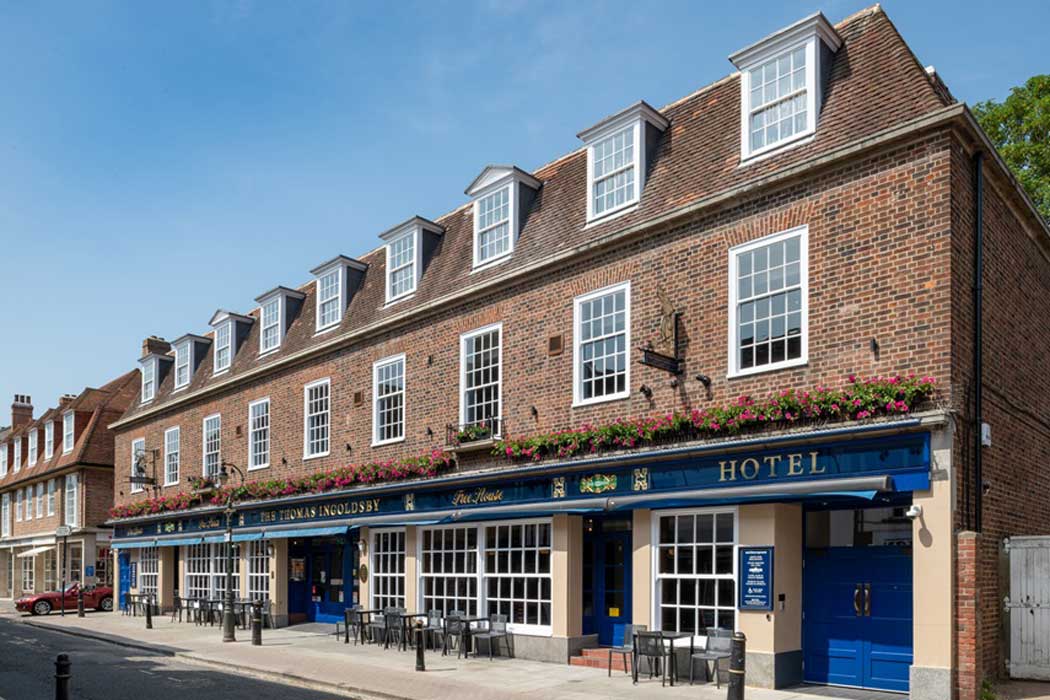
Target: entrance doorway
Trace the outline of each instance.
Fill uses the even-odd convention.
[[[623,643],[624,625],[631,623],[632,581],[632,554],[631,519],[629,514],[621,517],[584,518],[583,550],[583,634],[598,634],[599,643],[603,645],[619,645]]]
[[[803,583],[803,677],[806,682],[906,692],[909,688],[909,673],[913,658],[912,619],[912,525],[901,507],[809,511],[806,515],[806,541]]]
[[[341,622],[344,618],[344,609],[349,606],[353,596],[352,557],[348,556],[347,542],[344,536],[293,540],[289,544],[289,615],[291,623],[304,622]]]

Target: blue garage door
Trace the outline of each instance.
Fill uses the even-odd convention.
[[[804,620],[803,627],[804,679],[808,682],[897,691],[909,691],[909,673],[913,655],[912,622],[912,563],[910,546],[869,546],[806,548],[804,571]]]

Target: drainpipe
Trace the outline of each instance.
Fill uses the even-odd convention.
[[[973,371],[974,379],[974,428],[973,432],[974,448],[974,530],[980,533],[982,529],[982,511],[983,489],[982,462],[982,435],[983,415],[982,411],[983,371],[982,315],[983,295],[983,153],[979,151],[973,155],[973,172],[975,197],[974,212],[974,243],[975,247],[973,299],[974,323]]]

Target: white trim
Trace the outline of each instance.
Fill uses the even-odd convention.
[[[376,536],[382,534],[401,534],[403,543],[402,555],[404,559],[404,570],[399,574],[382,573],[382,577],[389,577],[399,576],[406,584],[405,588],[407,592],[408,562],[408,540],[406,527],[399,527],[369,528],[368,556],[369,574],[368,588],[369,596],[369,608],[376,609],[375,598],[376,591],[375,578],[377,569],[375,565],[375,546]],[[419,566],[417,562],[416,571],[417,583],[419,578]],[[405,603],[407,608],[408,601],[406,597]],[[396,595],[387,597],[398,597]]]
[[[235,342],[234,338],[235,330],[233,318],[230,318],[214,326],[214,330],[215,340],[213,354],[213,374],[220,374],[229,370],[232,365],[235,348]],[[220,350],[227,349],[227,360],[224,365],[219,366],[218,361]],[[226,329],[227,337],[227,345],[224,347],[219,341],[219,333],[222,328]]]
[[[305,384],[303,390],[303,460],[308,460],[327,456],[331,453],[332,437],[332,393],[330,376]],[[328,384],[327,408],[328,422],[328,432],[327,439],[328,449],[322,452],[314,453],[309,453],[309,390],[323,384]]]
[[[73,451],[75,443],[75,416],[73,410],[68,410],[63,415],[63,454],[67,454]],[[70,420],[71,425],[67,427],[65,421]],[[68,436],[70,439],[66,440]]]
[[[270,458],[272,443],[272,435],[271,404],[270,397],[266,396],[252,401],[248,403],[247,433],[247,445],[248,449],[247,464],[247,470],[252,471],[264,469],[269,467],[271,463]],[[267,405],[267,409],[266,413],[267,417],[267,442],[266,459],[265,463],[258,465],[253,465],[253,423],[252,408],[265,403]]]
[[[809,334],[808,305],[809,280],[808,239],[808,225],[804,224],[790,229],[765,236],[730,248],[728,252],[728,326],[727,330],[728,366],[727,378],[735,378],[806,365],[808,361]],[[737,353],[737,310],[738,304],[737,255],[741,253],[795,237],[800,238],[800,280],[799,284],[801,291],[801,354],[799,358],[747,368],[742,370],[738,368],[739,360]]]
[[[519,234],[520,211],[519,181],[512,173],[496,181],[477,193],[474,198],[472,208],[473,233],[472,238],[472,271],[489,267],[504,260],[513,254]],[[480,222],[480,205],[483,200],[495,195],[503,189],[507,190],[507,206],[508,214],[507,219],[503,222],[489,226],[485,231],[489,231],[505,223],[508,228],[507,250],[484,260],[480,260],[480,234],[484,232],[479,230]]]
[[[54,420],[48,420],[44,426],[44,460],[51,460],[54,455]]]
[[[499,369],[497,414],[497,430],[493,433],[493,437],[500,437],[503,433],[502,407],[503,401],[503,353],[504,343],[503,322],[499,321],[461,334],[459,340],[459,389],[458,393],[459,413],[459,422],[461,426],[466,424],[466,410],[465,393],[467,389],[466,384],[466,346],[467,342],[477,336],[495,331],[499,332],[498,371]]]
[[[163,461],[164,479],[163,483],[164,487],[176,485],[181,481],[181,426],[172,426],[164,430],[163,438],[164,442]],[[171,453],[169,451],[169,434],[176,431],[178,432],[178,441],[176,454],[178,459],[176,480],[169,481],[168,466],[168,459]]]
[[[405,353],[389,356],[373,363],[372,372],[372,425],[371,446],[374,447],[403,442],[407,432],[407,366]],[[402,364],[402,388],[401,392],[402,404],[401,437],[383,440],[379,439],[378,400],[378,375],[379,369],[398,362]]]
[[[193,346],[194,342],[191,338],[175,344],[175,353],[174,376],[173,383],[175,391],[188,387],[192,381],[193,369]],[[179,377],[180,364],[184,364],[186,371],[186,380],[180,384]],[[185,363],[180,361],[185,358]]]
[[[629,398],[631,391],[631,281],[627,280],[575,297],[573,303],[573,408]],[[625,290],[625,372],[625,391],[595,398],[581,399],[580,350],[581,329],[580,316],[580,308],[583,303],[621,290]]]
[[[337,327],[343,319],[345,278],[345,266],[340,264],[331,269],[322,270],[316,275],[315,284],[315,332],[317,333]],[[329,299],[321,300],[322,280],[332,274],[336,274],[336,294],[334,298],[336,305],[336,318],[330,322],[322,325],[321,321],[322,309],[322,304],[333,300]]]
[[[221,413],[213,413],[202,418],[202,431],[201,435],[202,443],[202,459],[201,463],[202,469],[201,473],[203,477],[208,478],[207,467],[207,461],[208,451],[207,447],[208,435],[207,423],[213,419],[218,419],[218,454],[217,452],[218,463],[216,466],[216,471],[221,470],[222,458],[222,418]]]
[[[262,357],[278,350],[282,345],[284,334],[284,324],[285,306],[287,302],[284,296],[280,293],[276,293],[271,297],[260,302],[260,311],[259,326],[260,330],[259,339],[259,350],[258,357]],[[266,331],[268,327],[266,323],[265,308],[272,302],[276,302],[277,312],[276,326],[277,330],[277,339],[274,345],[268,348],[264,346]]]
[[[737,605],[739,590],[738,552],[740,545],[740,517],[738,505],[721,506],[652,510],[650,521],[650,566],[651,576],[650,585],[652,590],[650,609],[651,630],[660,631],[662,626],[662,617],[660,613],[661,601],[658,594],[659,564],[660,545],[659,538],[659,528],[660,518],[666,516],[733,513],[733,554],[732,561],[735,596],[732,607],[734,614],[734,630],[739,629],[739,611]],[[726,579],[730,576],[723,574],[711,574],[710,579]],[[664,576],[664,578],[683,578],[676,574]],[[694,635],[694,641],[703,639],[704,635]]]
[[[36,465],[39,455],[39,428],[33,428],[27,432],[28,445],[27,468],[30,468]]]
[[[402,299],[406,298],[415,293],[418,287],[422,262],[422,243],[421,228],[413,227],[386,242],[386,255],[385,296],[386,304],[391,304]],[[412,262],[403,265],[395,270],[391,267],[392,249],[394,245],[408,237],[412,238],[413,248],[411,258]],[[391,281],[394,272],[403,270],[412,266],[412,286],[396,295],[391,295]]]
[[[639,203],[644,179],[644,172],[642,155],[644,136],[642,129],[644,122],[637,120],[632,124],[625,126],[621,124],[615,129],[604,133],[587,144],[587,224],[605,219],[613,214]],[[594,210],[594,187],[595,183],[594,168],[594,151],[596,146],[621,133],[629,130],[632,141],[632,160],[630,165],[626,165],[618,171],[607,173],[602,176],[603,180],[613,177],[618,173],[632,168],[634,175],[633,185],[634,191],[633,196],[622,203],[597,214]]]
[[[47,479],[47,503],[46,512],[48,517],[55,515],[56,511],[55,505],[57,488],[57,483],[55,478]]]
[[[145,404],[150,402],[156,397],[156,381],[158,376],[159,364],[156,357],[149,357],[144,360],[140,369],[140,403]],[[148,383],[146,379],[146,370],[147,366],[151,370],[152,377]],[[149,386],[149,392],[145,389]]]

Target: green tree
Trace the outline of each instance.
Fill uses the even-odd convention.
[[[977,104],[974,109],[975,115],[1007,164],[1024,187],[1044,218],[1050,223],[1050,75],[1037,75],[1030,78],[1024,86],[1012,88],[1009,96],[1002,103],[990,100]]]

